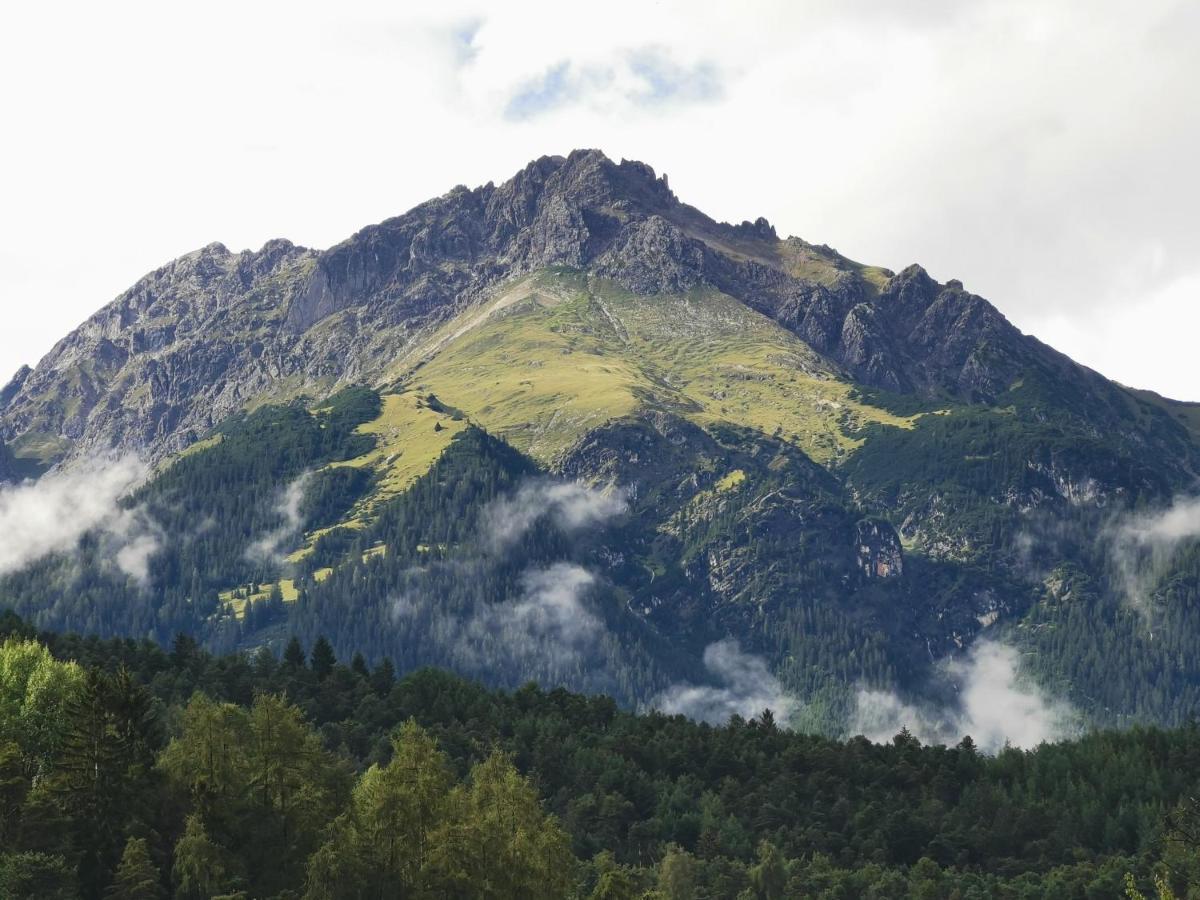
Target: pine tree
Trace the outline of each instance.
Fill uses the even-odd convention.
[[[75,877],[63,856],[32,852],[0,854],[0,896],[7,900],[76,900],[79,895],[75,886]]]
[[[112,883],[105,893],[105,900],[160,900],[162,894],[159,873],[151,859],[146,840],[139,838],[131,838],[126,844],[121,860]]]
[[[304,668],[306,664],[306,656],[302,646],[298,638],[294,636],[289,640],[283,655],[283,660],[286,665],[295,668]]]
[[[85,897],[97,896],[113,870],[120,850],[119,836],[128,811],[123,790],[126,782],[125,754],[112,711],[113,697],[111,681],[99,669],[89,669],[86,674],[81,692],[68,707],[70,727],[66,734],[51,785],[75,819],[77,849],[82,853],[78,869]]]
[[[311,663],[314,673],[322,680],[330,674],[337,661],[332,646],[324,636],[319,636],[313,646],[311,656]]]
[[[395,683],[395,669],[390,659],[384,658],[375,668],[371,675],[371,685],[377,694],[384,695],[390,691]]]

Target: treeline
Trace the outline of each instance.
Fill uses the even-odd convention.
[[[391,662],[339,664],[328,642],[318,639],[309,652],[293,640],[280,660],[268,653],[214,657],[180,637],[168,653],[152,643],[35,635],[13,616],[0,629],[0,788],[0,897],[433,897],[780,898],[785,897],[1084,898],[1121,896],[1127,871],[1147,885],[1156,870],[1184,886],[1198,871],[1186,845],[1162,841],[1164,816],[1187,808],[1200,772],[1200,728],[1137,729],[988,757],[966,740],[955,747],[925,747],[904,732],[888,745],[838,741],[781,730],[768,714],[715,727],[669,716],[623,713],[611,699],[527,687],[506,694],[430,669],[397,680]]]
[[[299,402],[268,406],[227,419],[206,442],[184,455],[123,502],[144,512],[159,543],[148,584],[137,584],[112,565],[112,548],[95,532],[85,536],[74,554],[52,554],[0,579],[0,592],[21,614],[45,629],[99,634],[149,636],[167,644],[177,632],[211,636],[214,649],[232,649],[238,636],[227,627],[214,630],[213,617],[220,613],[219,591],[242,584],[277,580],[280,560],[247,553],[255,541],[278,531],[315,529],[335,522],[370,485],[370,473],[351,467],[325,469],[324,464],[364,454],[374,446],[374,438],[356,433],[356,426],[379,415],[380,397],[373,391],[353,386],[333,396],[314,412]],[[288,485],[305,476],[303,498],[295,511],[297,521],[289,521],[285,505]]]

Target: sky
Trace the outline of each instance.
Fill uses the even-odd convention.
[[[799,0],[719,2],[337,2],[7,3],[0,14],[0,232],[0,384],[153,267],[216,240],[238,251],[280,237],[321,248],[455,186],[505,180],[532,158],[587,146],[651,164],[683,200],[724,221],[767,217],[781,234],[829,244],[851,258],[897,270],[918,261],[940,280],[956,278],[997,305],[1016,325],[1120,382],[1200,402],[1200,368],[1194,364],[1200,302],[1200,3],[1162,0],[1068,2],[1007,0]]]

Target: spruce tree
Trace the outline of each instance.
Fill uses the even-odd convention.
[[[161,900],[163,894],[158,870],[151,859],[146,840],[139,838],[131,838],[127,842],[113,881],[105,894],[105,900]]]
[[[329,675],[337,661],[332,646],[324,636],[319,636],[313,646],[311,657],[312,669],[319,679],[324,679]]]
[[[306,664],[306,656],[302,646],[298,638],[293,636],[289,641],[284,652],[283,659],[285,665],[295,668],[303,668]]]

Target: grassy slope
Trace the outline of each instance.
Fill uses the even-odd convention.
[[[820,462],[831,463],[861,444],[860,429],[868,423],[910,428],[914,418],[892,414],[853,398],[851,389],[807,346],[773,322],[717,291],[703,290],[680,296],[638,297],[608,283],[572,271],[546,271],[514,283],[487,303],[449,322],[388,373],[395,392],[384,395],[380,416],[356,430],[376,437],[374,450],[328,467],[372,468],[376,485],[340,524],[358,528],[370,521],[378,504],[398,495],[428,470],[471,420],[549,465],[594,427],[648,409],[673,411],[704,427],[732,424],[783,438]],[[298,562],[327,528],[308,534],[291,559]],[[248,585],[221,594],[240,613]],[[294,586],[281,581],[285,601],[294,599]],[[740,480],[736,471],[719,488],[729,490]],[[253,596],[266,597],[273,586],[264,583]]]
[[[820,462],[831,462],[860,444],[854,432],[870,422],[908,428],[913,420],[861,403],[809,347],[776,324],[716,290],[697,290],[685,295],[637,297],[608,282],[559,270],[540,273],[516,284],[491,303],[484,316],[474,310],[433,338],[426,357],[394,373],[419,391],[432,393],[543,463],[552,462],[593,427],[644,409],[669,410],[705,427],[725,422],[780,436]]]
[[[372,505],[400,493],[427,471],[448,445],[453,436],[465,428],[467,423],[460,416],[436,408],[425,398],[413,392],[384,395],[382,412],[377,419],[358,428],[358,433],[376,436],[377,447],[369,453],[346,462],[335,463],[330,466],[372,467],[379,472],[379,480],[367,503]],[[361,506],[355,513],[362,514],[369,511]]]
[[[374,436],[377,444],[371,451],[349,460],[330,463],[324,468],[331,469],[346,467],[374,469],[376,476],[374,487],[338,526],[321,528],[304,535],[302,545],[288,556],[290,562],[298,562],[308,554],[319,537],[336,527],[361,527],[370,520],[375,506],[401,493],[414,481],[427,472],[449,444],[453,437],[468,426],[459,414],[435,408],[438,404],[413,392],[384,395],[381,412],[377,418],[355,429],[357,433]],[[252,593],[246,584],[220,593],[220,600],[231,605],[238,617],[243,616],[246,599],[261,600],[269,596],[274,585],[266,582]],[[297,598],[298,592],[293,579],[282,579],[279,584],[284,602],[291,602]],[[328,576],[328,571],[320,570],[315,577],[319,581]]]

